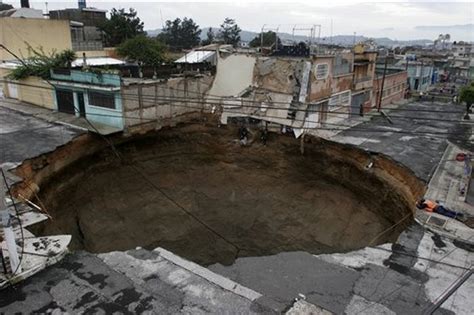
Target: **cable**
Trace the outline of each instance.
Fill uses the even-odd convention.
[[[386,130],[384,126],[377,125],[369,128],[352,127],[350,126],[327,122],[322,123],[305,119],[295,119],[292,121],[311,123],[341,127],[349,127],[347,128],[339,128],[317,127],[301,127],[296,129],[313,130],[342,131],[361,132],[374,132],[385,133],[387,132],[404,134],[423,135],[430,135],[430,137],[434,137],[436,135],[455,135],[466,136],[466,134],[462,132],[431,132],[423,131],[419,132],[415,131],[395,130]],[[86,114],[90,116],[100,116],[118,118],[123,118],[147,121],[156,121],[159,119],[153,118],[142,118],[138,117],[108,114],[90,113]],[[199,107],[187,105],[168,104],[167,106],[179,107],[192,109],[201,111],[203,107]],[[272,118],[277,119],[284,120],[286,119],[277,116],[265,115],[267,116],[255,118],[256,119]],[[243,116],[248,116],[250,115],[230,109],[227,109],[227,112],[233,114],[240,114]],[[78,110],[76,107],[74,112],[62,111],[71,114],[75,114]],[[457,140],[465,140],[465,138],[460,138]]]
[[[431,138],[435,138],[444,139],[448,136],[462,136],[451,138],[453,140],[466,140],[466,133],[462,132],[433,132],[423,131],[389,130],[385,129],[385,126],[377,125],[367,128],[354,126],[350,126],[333,123],[324,123],[321,125],[337,126],[335,127],[312,127],[300,128],[306,130],[316,130],[348,132],[378,133],[392,133],[412,135],[423,136],[427,136]],[[143,118],[131,116],[125,116],[108,114],[88,113],[87,115],[91,116],[119,118],[120,119],[124,118],[138,120],[148,122],[154,122],[159,121],[159,119],[153,118]],[[307,123],[318,122],[298,119],[293,120]],[[183,107],[197,110],[202,108],[187,106],[180,106]],[[282,119],[280,117],[274,116],[265,116],[268,118]],[[76,111],[73,112],[63,111],[62,112],[75,115]],[[240,114],[240,112],[229,111],[227,112]],[[86,122],[91,125],[90,121]]]
[[[289,102],[269,101],[258,101],[249,99],[224,97],[215,98],[200,94],[200,98],[195,98],[187,96],[160,96],[148,94],[143,94],[139,95],[134,93],[125,93],[122,89],[121,96],[129,96],[131,99],[140,100],[138,99],[154,101],[158,100],[165,101],[182,101],[189,102],[191,101],[211,105],[222,105],[225,100],[250,104],[259,104],[257,105],[246,105],[240,104],[239,107],[245,108],[285,110],[290,110],[289,108],[285,108],[265,105],[263,108],[261,103],[281,104],[287,106],[291,103]],[[394,108],[388,108],[385,110],[392,111],[422,112],[431,113],[444,113],[461,114],[465,112],[461,111],[432,110],[416,109]],[[293,108],[290,111],[299,112],[307,112],[320,113],[337,114],[350,115],[349,111],[341,112],[334,110],[317,110]],[[456,122],[452,120],[449,120],[425,117],[395,116],[391,115],[390,118],[408,119],[406,118],[427,120],[446,121]],[[3,83],[9,83],[54,91],[55,89],[37,85],[17,82],[12,82],[5,80],[0,80]],[[182,91],[193,94],[197,94],[199,92],[188,91],[181,89],[175,89],[168,87],[158,87],[161,89],[173,91]],[[360,109],[360,106],[344,105],[337,105],[336,108],[355,108]],[[317,105],[322,102],[314,103],[303,102],[305,103],[298,103],[299,106],[304,105],[310,106]],[[364,116],[373,116],[377,117],[381,114],[375,113],[364,113]],[[108,94],[107,92],[101,91],[93,91],[97,93]],[[55,85],[49,82],[48,83],[55,87]],[[468,121],[465,123],[474,123],[469,121]]]
[[[400,220],[391,226],[380,233],[376,236],[369,242],[369,246],[372,246],[375,241],[381,236],[388,232],[400,224],[404,221],[411,216],[413,216],[413,213],[410,212]]]

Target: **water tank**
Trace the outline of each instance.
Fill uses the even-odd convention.
[[[82,9],[86,8],[86,0],[78,0],[78,8],[82,10]]]

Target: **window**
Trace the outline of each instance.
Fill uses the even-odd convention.
[[[89,91],[88,95],[89,99],[89,104],[95,106],[113,109],[115,109],[115,98],[114,94],[103,92],[95,92]]]
[[[315,76],[317,80],[326,79],[328,76],[329,71],[329,67],[327,63],[322,63],[324,64],[317,64],[315,68]]]
[[[344,106],[350,105],[350,91],[346,91],[346,92],[341,93],[331,96],[328,103],[329,107]]]

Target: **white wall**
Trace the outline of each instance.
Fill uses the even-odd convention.
[[[209,92],[209,95],[214,96],[236,96],[241,92],[252,84],[253,80],[253,74],[256,58],[253,56],[241,54],[237,54],[225,55],[221,54],[218,58],[216,75],[212,86]]]

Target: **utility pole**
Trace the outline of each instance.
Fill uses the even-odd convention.
[[[382,99],[383,95],[384,84],[386,73],[388,61],[388,53],[387,56],[385,58],[383,74],[381,84],[381,88],[379,92],[379,98],[378,102],[377,111],[380,112],[381,108]]]
[[[0,249],[1,250],[3,259],[4,259],[3,264],[8,269],[4,271],[6,274],[10,273],[21,272],[21,269],[19,257],[15,240],[15,236],[11,224],[10,215],[7,206],[5,198],[6,198],[6,184],[4,180],[5,178],[2,170],[0,169],[2,173],[0,180]]]

